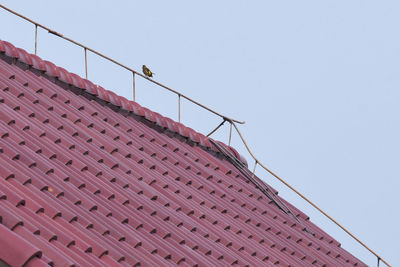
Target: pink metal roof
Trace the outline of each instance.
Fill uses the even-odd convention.
[[[219,266],[223,265],[258,266],[264,265],[307,266],[365,266],[362,262],[340,247],[339,243],[311,222],[306,215],[282,199],[294,212],[301,223],[283,212],[226,160],[219,156],[216,149],[205,136],[85,80],[4,41],[0,42],[0,259],[12,266],[43,266],[50,264],[57,266],[90,266],[149,265],[156,266],[179,265]],[[245,164],[245,159],[230,147],[233,154]]]

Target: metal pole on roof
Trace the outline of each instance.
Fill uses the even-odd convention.
[[[35,24],[35,55],[37,55],[37,40],[38,26],[39,25]]]
[[[86,79],[88,79],[88,73],[87,58],[87,50],[88,49],[84,48],[85,62],[85,71]]]
[[[180,124],[181,120],[181,96],[182,95],[178,94],[178,121]]]
[[[136,96],[135,81],[135,72],[134,71],[132,72],[133,78],[133,101],[136,101]]]
[[[209,137],[216,131],[225,123],[226,119],[224,118],[222,122],[208,134],[207,133],[207,137]]]
[[[229,140],[228,145],[230,146],[231,145],[232,131],[232,123],[230,123],[230,127]]]
[[[254,177],[256,169],[258,162],[256,159],[255,162],[253,170],[252,177]]]

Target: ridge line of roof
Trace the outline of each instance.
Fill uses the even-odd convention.
[[[41,59],[39,56],[29,53],[23,49],[15,47],[14,45],[6,41],[0,39],[0,52],[11,58],[19,61],[45,74],[49,77],[55,78],[67,84],[77,87],[98,98],[117,107],[121,108],[136,115],[144,118],[163,128],[167,128],[171,131],[189,139],[200,146],[218,153],[220,151],[208,140],[210,139],[222,145],[232,151],[237,158],[247,166],[248,166],[247,160],[234,148],[220,141],[215,140],[202,134],[183,124],[175,121],[158,113],[140,105],[136,101],[132,101],[109,90],[104,89],[101,85],[96,85],[89,80],[85,79],[74,73],[72,73],[61,67],[57,66],[53,63],[49,61]]]

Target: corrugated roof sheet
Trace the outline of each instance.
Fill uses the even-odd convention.
[[[4,41],[0,41],[0,259],[13,266],[44,266],[48,264],[59,266],[175,265],[206,266],[237,265],[244,266],[279,265],[292,266],[365,266],[362,262],[342,248],[339,243],[311,222],[306,215],[282,199],[295,213],[301,223],[283,212],[267,198],[232,165],[220,156],[205,136],[85,80]],[[243,158],[232,148],[234,155],[245,163]]]

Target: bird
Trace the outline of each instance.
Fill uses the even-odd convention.
[[[142,68],[142,70],[145,75],[145,76],[149,77],[153,77],[153,74],[156,74],[154,73],[145,65],[143,65]]]

